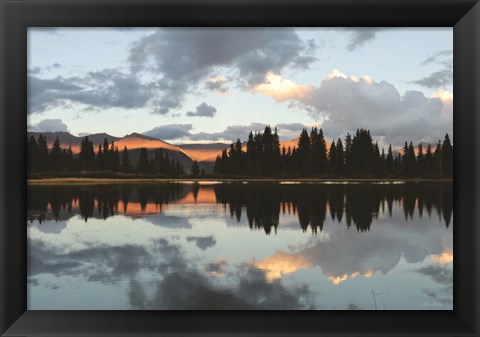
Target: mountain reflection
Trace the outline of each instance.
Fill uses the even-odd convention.
[[[391,217],[394,205],[402,208],[406,221],[411,220],[416,213],[419,217],[428,216],[437,216],[448,228],[451,222],[453,210],[453,185],[449,183],[364,184],[275,184],[269,183],[201,185],[200,184],[160,184],[67,186],[28,186],[27,221],[37,220],[41,223],[46,220],[65,220],[75,215],[80,215],[84,222],[91,218],[105,219],[118,214],[130,217],[139,217],[150,214],[158,214],[171,204],[211,204],[222,204],[238,222],[245,216],[251,229],[264,229],[266,234],[277,231],[281,214],[297,215],[299,227],[305,232],[310,228],[315,233],[322,231],[328,215],[335,222],[345,222],[348,227],[354,226],[358,231],[368,231],[373,221],[381,217]]]

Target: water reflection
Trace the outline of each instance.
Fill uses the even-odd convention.
[[[392,210],[395,204],[401,206],[406,221],[413,218],[416,211],[421,219],[425,214],[429,217],[435,214],[442,219],[446,227],[450,226],[453,209],[453,188],[451,183],[362,184],[290,185],[289,184],[221,184],[201,186],[200,184],[163,184],[72,186],[29,186],[28,198],[27,221],[64,220],[78,213],[85,222],[92,218],[106,219],[117,214],[132,217],[161,213],[169,204],[223,204],[233,218],[240,222],[243,216],[247,216],[249,228],[263,229],[267,235],[278,229],[280,214],[293,214],[297,216],[300,228],[304,231],[310,228],[314,232],[322,231],[328,213],[334,222],[342,223],[344,216],[347,227],[353,226],[359,231],[369,231],[373,221],[379,217],[392,216]]]
[[[28,234],[28,273],[29,309],[324,309],[432,309],[453,309],[453,247],[452,214],[453,192],[451,183],[374,184],[212,184],[165,184],[73,186],[29,186],[27,218]]]

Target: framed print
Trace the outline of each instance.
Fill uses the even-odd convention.
[[[480,5],[475,1],[344,1],[338,2],[106,1],[19,1],[1,1],[1,226],[1,336],[92,335],[156,336],[179,335],[478,335],[479,149],[479,49]]]

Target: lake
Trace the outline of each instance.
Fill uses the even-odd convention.
[[[174,183],[28,186],[27,226],[28,230],[28,310],[67,309],[83,310],[204,309],[308,309],[331,310],[453,310],[453,184],[447,182],[401,183],[227,183],[206,181],[198,183]]]

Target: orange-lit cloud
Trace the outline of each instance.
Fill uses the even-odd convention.
[[[362,274],[359,272],[354,272],[350,274],[343,274],[338,276],[328,275],[327,278],[335,285],[337,285],[347,280],[348,279],[352,279],[358,276],[358,275],[362,275],[367,278],[371,277],[374,274],[372,270],[368,270],[368,271]]]
[[[314,91],[314,87],[310,85],[300,85],[292,81],[287,79],[283,79],[281,75],[276,75],[272,73],[268,73],[266,76],[266,82],[256,86],[254,90],[263,94],[267,96],[273,97],[275,100],[280,101],[290,100],[292,99],[301,100]]]
[[[220,256],[209,264],[207,265],[206,270],[209,275],[216,276],[221,276],[225,275],[227,266],[228,266],[228,263],[226,258],[222,256]]]
[[[280,279],[284,275],[293,273],[299,269],[306,268],[310,268],[315,265],[306,257],[302,255],[291,255],[284,252],[277,252],[272,256],[261,260],[255,263],[255,267],[265,271],[267,280],[272,281],[276,279]]]
[[[432,254],[431,257],[434,261],[440,264],[447,264],[453,261],[453,252],[452,248],[446,246],[441,254]]]
[[[435,93],[430,97],[435,98],[439,98],[442,103],[442,114],[446,117],[451,117],[453,110],[453,93],[449,92],[450,91],[443,89],[441,89],[437,92]]]

